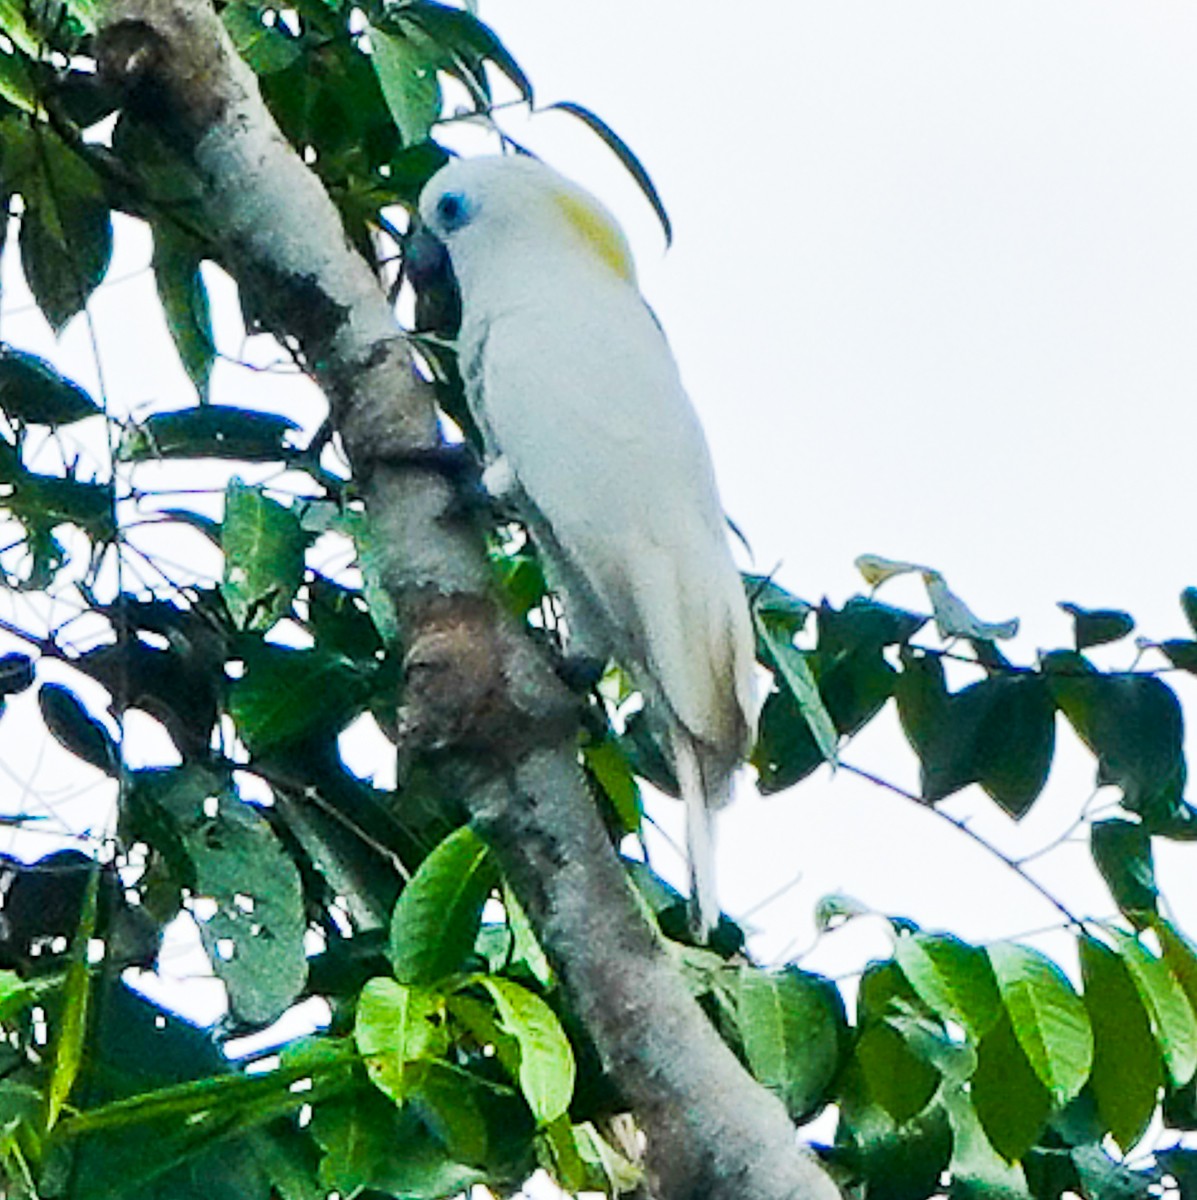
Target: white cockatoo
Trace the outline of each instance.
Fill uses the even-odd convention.
[[[704,935],[717,920],[712,860],[712,812],[729,799],[732,775],[750,750],[755,724],[753,631],[745,591],[733,558],[706,442],[662,330],[639,291],[629,243],[615,219],[596,198],[539,161],[523,155],[454,160],[430,178],[419,201],[421,223],[445,246],[460,289],[462,313],[457,355],[472,415],[482,433],[486,460],[483,481],[488,491],[514,502],[541,553],[550,585],[563,602],[571,652],[621,663],[643,694],[649,725],[672,764],[687,811],[687,835],[694,899]]]

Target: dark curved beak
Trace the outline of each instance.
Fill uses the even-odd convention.
[[[403,244],[403,275],[412,285],[416,293],[415,326],[417,332],[426,332],[450,339],[458,335],[461,319],[461,296],[448,251],[443,242],[418,221],[413,224]]]

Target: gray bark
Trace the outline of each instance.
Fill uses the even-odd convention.
[[[406,637],[403,731],[461,795],[532,921],[578,1015],[646,1137],[647,1188],[663,1200],[836,1200],[839,1191],[801,1144],[779,1101],[751,1079],[702,1013],[640,909],[601,824],[577,759],[577,707],[542,657],[494,601],[484,549],[441,473],[419,463],[418,452],[437,445],[436,414],[430,390],[414,373],[410,353],[379,283],[348,242],[332,201],[282,136],[263,104],[252,72],[239,60],[207,0],[113,0],[105,5],[98,52],[103,72],[147,118],[167,124],[173,144],[186,144],[203,187],[215,250],[267,327],[293,345],[330,402],[333,421],[349,454],[370,518],[369,566],[387,589]]]

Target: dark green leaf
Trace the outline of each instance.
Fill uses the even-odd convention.
[[[658,218],[663,230],[667,247],[672,243],[672,227],[668,214],[651,178],[639,160],[623,140],[603,121],[592,111],[577,103],[564,101],[549,105],[542,111],[559,110],[566,112],[580,120],[596,133],[613,152],[638,185]]]
[[[1025,814],[1045,785],[1054,749],[1054,705],[1043,680],[1031,675],[994,675],[986,678],[954,694],[949,694],[939,656],[902,649],[903,670],[894,690],[903,727],[921,762],[924,797],[933,803],[976,781],[1010,814],[1016,818]]]
[[[1166,830],[1179,814],[1186,773],[1183,745],[1183,717],[1176,696],[1166,684],[1151,676],[1131,673],[1101,674],[1080,656],[1059,652],[1046,656],[1043,664],[1054,699],[1077,733],[1098,759],[1098,783],[1115,785],[1123,789],[1125,807],[1142,816],[1147,831]]]
[[[838,611],[825,604],[818,611],[818,645],[806,659],[817,681],[819,692],[835,727],[841,735],[853,735],[877,713],[892,694],[896,673],[883,656],[882,648],[911,636],[926,619],[856,596]],[[758,742],[751,761],[758,770],[760,791],[770,793],[797,783],[825,760],[790,689],[781,686],[767,698],[760,719]],[[777,619],[781,628],[794,624],[794,618],[782,612]],[[762,658],[767,652],[765,646],[757,649]]]
[[[1197,641],[1181,639],[1172,639],[1159,644],[1159,648],[1175,667],[1197,675]]]
[[[0,656],[0,696],[17,694],[28,689],[33,684],[35,677],[34,663],[27,655],[20,653],[10,653]]]
[[[17,186],[26,202],[20,228],[20,254],[25,277],[37,303],[54,330],[59,333],[73,316],[80,312],[107,270],[112,252],[112,232],[109,211],[98,179],[82,159],[49,132],[40,132],[40,151],[34,158],[34,166],[23,178],[9,181]]]
[[[1154,1156],[1160,1169],[1175,1180],[1178,1190],[1179,1200],[1197,1200],[1197,1149],[1177,1146],[1163,1150],[1156,1150]]]
[[[221,11],[221,18],[239,54],[250,66],[257,75],[266,75],[282,70],[295,63],[301,54],[300,41],[289,34],[284,24],[277,20],[271,25],[264,25],[262,18],[266,10],[253,4],[229,3]]]
[[[92,1005],[89,945],[96,928],[100,873],[100,863],[92,861],[90,868],[78,925],[72,938],[62,992],[62,1005],[58,1015],[57,1035],[52,1050],[50,1076],[47,1088],[46,1129],[53,1128],[74,1088],[85,1059],[90,1010]]]
[[[427,0],[415,0],[403,6],[402,15],[405,20],[417,23],[440,45],[459,59],[464,59],[470,64],[472,77],[482,85],[486,82],[480,65],[487,61],[492,62],[518,90],[522,98],[531,105],[533,99],[532,85],[522,70],[492,30],[471,13]]]
[[[841,1050],[848,1028],[839,991],[826,979],[791,967],[779,972],[767,972],[755,967],[745,966],[720,976],[720,987],[726,989],[734,1004],[737,1028],[749,1068],[757,1080],[781,1098],[793,1120],[799,1124],[811,1118],[828,1099],[828,1089],[838,1070]]]
[[[886,1021],[866,1026],[856,1040],[855,1057],[867,1095],[899,1125],[923,1110],[939,1086],[940,1075],[937,1069],[915,1050],[901,1033]]]
[[[154,225],[153,267],[158,294],[180,359],[202,402],[206,402],[210,377],[215,358],[215,351],[207,289],[200,271],[203,254],[195,241],[180,231],[176,221],[162,220]],[[239,10],[225,8],[226,21],[230,12]]]
[[[308,539],[294,510],[267,496],[261,487],[245,485],[237,478],[228,485],[221,539],[225,560],[221,591],[234,622],[239,628],[266,631],[289,612],[303,579],[304,557]]]
[[[1099,609],[1087,609],[1069,602],[1060,602],[1059,607],[1072,616],[1074,623],[1074,637],[1076,649],[1082,651],[1089,647],[1119,640],[1133,631],[1135,624],[1131,615],[1121,610]]]
[[[1156,911],[1158,892],[1156,885],[1150,836],[1141,824],[1117,818],[1094,823],[1091,828],[1091,851],[1095,862],[1120,910],[1127,914],[1138,914],[1135,920],[1141,920],[1143,914]]]
[[[849,1092],[841,1106],[841,1121],[836,1134],[835,1158],[842,1161],[851,1173],[865,1181],[858,1193],[866,1200],[924,1200],[937,1192],[941,1176],[951,1158],[952,1132],[944,1107],[933,1103],[910,1121],[899,1125],[881,1108],[855,1095],[850,1074],[847,1084]]]
[[[365,663],[377,661],[383,650],[383,642],[362,593],[358,590],[346,587],[317,572],[307,581],[308,624],[316,640],[317,648]]]
[[[292,420],[281,415],[220,405],[203,405],[153,415],[140,424],[129,428],[122,439],[118,455],[125,461],[141,461],[168,458],[213,458],[257,462],[285,462],[296,453],[286,437],[299,428]]]
[[[248,644],[243,650],[244,674],[229,686],[229,707],[239,735],[254,754],[263,753],[287,744],[314,743],[321,734],[334,737],[365,705],[368,681],[349,659],[317,650],[300,650],[261,642]]]
[[[1077,1173],[1080,1194],[1091,1200],[1146,1200],[1159,1194],[1154,1171],[1135,1171],[1128,1166],[1113,1159],[1098,1145],[1087,1144],[1074,1147],[1071,1151],[1071,1157]]]
[[[1052,1110],[1052,1097],[1031,1065],[1014,1031],[1010,1015],[1004,1010],[998,1021],[978,1046],[978,1064],[971,1082],[971,1095],[976,1113],[990,1143],[1008,1162],[1020,1159],[1038,1138]]]
[[[609,738],[587,744],[583,749],[583,760],[589,772],[610,803],[621,830],[626,833],[636,833],[640,828],[642,813],[642,801],[636,776],[618,741]]]
[[[27,423],[54,426],[66,425],[101,413],[102,409],[83,389],[60,374],[46,361],[34,355],[3,346],[0,350],[0,407],[10,418]]]
[[[838,733],[820,694],[817,682],[807,661],[807,655],[793,644],[793,634],[790,630],[791,622],[787,619],[775,625],[768,616],[757,611],[756,618],[758,644],[763,648],[765,663],[774,672],[779,687],[788,690],[807,724],[822,757],[833,764],[837,755]]]
[[[1080,961],[1084,985],[1084,999],[1094,1033],[1094,1058],[1090,1082],[1100,1117],[1124,1151],[1129,1151],[1144,1133],[1156,1108],[1157,1093],[1163,1082],[1162,1064],[1149,1019],[1127,967],[1116,953],[1092,937],[1083,936],[1079,943]]]
[[[311,1126],[313,1135],[325,1153],[319,1172],[324,1185],[348,1197],[366,1189],[414,1200],[440,1200],[466,1191],[486,1178],[483,1172],[453,1160],[447,1150],[410,1109],[401,1112],[381,1094],[368,1092],[315,1105]]]
[[[103,724],[91,716],[83,704],[71,690],[60,684],[42,684],[38,694],[39,706],[47,728],[57,741],[73,754],[111,776],[116,777],[120,769],[120,754],[116,743]]]
[[[1192,631],[1197,635],[1197,588],[1189,587],[1182,592],[1180,599],[1182,609]]]
[[[746,574],[743,578],[752,608],[758,616],[768,618],[773,628],[786,631],[791,638],[803,629],[810,614],[814,610],[813,606],[793,595],[777,584],[769,577]]]
[[[474,944],[480,924],[483,906],[498,880],[497,870],[486,846],[470,827],[464,825],[439,844],[424,860],[401,894],[392,918],[389,953],[397,979],[408,984],[433,984],[461,969]]]

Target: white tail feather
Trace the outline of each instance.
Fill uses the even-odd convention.
[[[720,913],[716,890],[714,852],[714,812],[706,794],[700,760],[693,739],[684,730],[675,730],[672,737],[674,764],[682,799],[685,805],[687,850],[691,880],[691,893],[698,926],[696,933],[705,941],[718,923]]]

